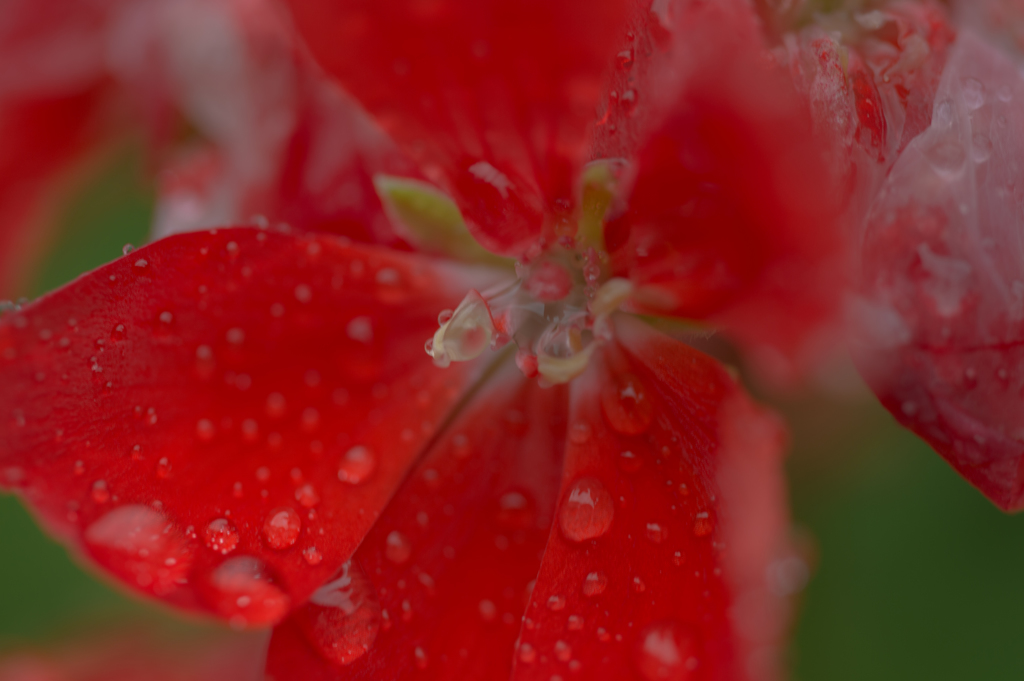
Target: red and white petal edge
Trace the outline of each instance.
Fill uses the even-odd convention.
[[[930,127],[910,143],[894,167],[871,212],[863,241],[861,295],[853,306],[854,329],[859,335],[856,352],[859,367],[876,393],[899,421],[926,439],[958,471],[1002,509],[1015,510],[1024,506],[1024,478],[1020,469],[1024,456],[1024,377],[1019,368],[1024,357],[1024,258],[1021,241],[1024,223],[1020,207],[1021,159],[1024,154],[1024,82],[1010,59],[969,32],[964,32],[954,46],[937,93]]]
[[[521,376],[510,361],[475,394],[400,489],[349,564],[273,633],[267,672],[277,680],[363,679],[376,681],[404,678],[490,681],[509,677],[515,644],[532,581],[536,577],[552,521],[559,480],[568,401],[566,388],[544,390]]]
[[[470,282],[468,272],[410,255],[350,245],[330,237],[302,236],[240,228],[174,236],[132,253],[0,320],[0,486],[17,491],[51,529],[126,585],[181,608],[210,613],[240,626],[275,623],[328,579],[350,557],[406,473],[408,466],[476,374],[473,364],[439,370],[424,356],[423,343],[435,330],[438,310],[455,307]]]
[[[518,644],[514,680],[584,677],[594,680],[723,680],[775,678],[779,645],[786,630],[787,603],[770,577],[774,563],[788,556],[786,499],[781,464],[784,435],[778,419],[752,404],[723,367],[715,361],[628,318],[617,319],[618,344],[605,347],[588,373],[572,385],[568,444],[557,515]]]
[[[484,0],[468,3],[446,0],[424,3],[401,0],[378,0],[342,3],[318,0],[289,3],[298,27],[318,61],[356,97],[429,176],[454,197],[475,236],[491,251],[519,255],[542,234],[546,214],[568,217],[575,199],[575,182],[614,47],[625,35],[626,0],[571,0],[555,3],[538,0]]]

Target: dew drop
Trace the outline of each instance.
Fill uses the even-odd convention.
[[[604,593],[608,584],[608,578],[603,572],[590,572],[586,577],[583,584],[582,590],[585,596],[590,597],[595,597]]]
[[[268,416],[272,418],[279,418],[284,415],[286,408],[286,401],[284,397],[281,393],[275,392],[268,395],[265,408]]]
[[[532,664],[537,658],[536,652],[532,645],[528,643],[522,643],[519,647],[518,653],[520,661],[526,664]]]
[[[643,593],[646,589],[646,585],[642,578],[638,576],[633,578],[632,583],[633,589],[638,593]]]
[[[355,563],[350,561],[344,564],[335,578],[314,592],[307,605],[296,612],[295,617],[308,639],[323,658],[337,665],[348,665],[356,661],[370,650],[378,634],[381,621],[381,611],[373,586]]]
[[[567,621],[567,626],[568,630],[573,631],[578,631],[582,630],[584,625],[584,621],[582,617],[578,615],[571,615]]]
[[[162,514],[148,506],[138,505],[125,505],[110,511],[91,524],[84,533],[84,540],[90,552],[99,563],[128,582],[159,595],[164,595],[186,583],[193,556],[184,538]]]
[[[982,133],[976,133],[972,139],[972,158],[977,163],[982,163],[988,160],[991,156],[993,150],[993,146],[990,138]]]
[[[294,292],[295,297],[301,304],[309,303],[312,299],[312,291],[310,287],[303,284],[301,284],[295,287]]]
[[[295,492],[296,501],[305,508],[311,508],[317,505],[320,499],[314,487],[310,484],[306,483],[297,488]]]
[[[269,513],[263,525],[263,532],[265,540],[270,547],[278,550],[282,550],[293,546],[297,540],[301,530],[301,520],[297,512],[289,507],[284,507],[273,510]]]
[[[210,574],[210,600],[215,609],[236,628],[241,628],[275,623],[286,615],[291,600],[271,579],[264,564],[256,558],[241,556],[225,561]]]
[[[641,468],[642,460],[633,451],[625,450],[620,452],[617,463],[619,467],[623,472],[630,473],[635,473]]]
[[[408,561],[412,551],[412,547],[411,543],[406,536],[397,531],[392,531],[386,536],[385,556],[393,563],[398,564],[402,564]]]
[[[169,476],[171,469],[170,463],[167,457],[163,457],[157,461],[156,473],[159,479],[164,479]]]
[[[122,255],[126,256],[134,252],[135,248],[132,244],[128,243],[122,247]]]
[[[312,566],[318,565],[322,560],[322,555],[318,549],[314,546],[310,546],[302,551],[303,558],[305,559],[306,563]]]
[[[481,618],[484,622],[493,622],[497,616],[497,607],[491,600],[480,600],[478,608]]]
[[[555,644],[554,649],[556,658],[560,661],[567,662],[572,658],[572,649],[565,641],[559,640]]]
[[[364,446],[358,445],[348,450],[341,460],[338,471],[339,480],[355,485],[361,484],[372,474],[376,466],[376,460],[371,450]]]
[[[580,445],[587,443],[591,437],[591,430],[590,425],[585,422],[577,422],[570,428],[570,440],[573,444]]]
[[[429,663],[427,655],[422,647],[416,646],[413,654],[416,667],[421,670],[426,669]]]
[[[98,504],[104,504],[108,502],[110,498],[109,490],[105,481],[101,479],[94,482],[91,489],[91,496],[94,502]]]
[[[604,385],[601,392],[601,401],[603,412],[610,426],[617,432],[628,435],[636,435],[645,432],[649,427],[653,418],[653,407],[639,378],[629,374],[623,374],[615,377],[614,381],[609,382]]]
[[[592,478],[583,478],[574,483],[567,493],[559,511],[559,522],[563,535],[571,541],[581,542],[600,537],[609,530],[614,516],[614,506],[611,496],[600,482]]]
[[[245,339],[245,334],[243,329],[236,327],[227,330],[226,337],[227,342],[233,345],[239,345],[243,343]]]
[[[646,537],[652,542],[656,544],[662,543],[667,537],[667,528],[659,523],[647,523],[646,528]]]
[[[617,54],[617,62],[619,67],[625,70],[629,69],[633,66],[634,60],[634,52],[632,48],[622,51]]]
[[[239,536],[237,531],[230,521],[224,518],[218,518],[209,523],[204,532],[204,541],[206,546],[213,551],[226,555],[232,552],[237,546],[239,542]]]
[[[985,93],[983,84],[975,78],[968,78],[963,85],[963,90],[964,102],[970,110],[976,110],[982,107],[985,103]]]
[[[215,434],[215,427],[211,420],[207,419],[201,419],[197,422],[196,429],[196,435],[198,439],[205,442],[212,440]]]
[[[559,595],[553,595],[548,598],[547,605],[548,609],[555,612],[563,610],[566,606],[566,597]]]
[[[118,324],[112,329],[110,337],[112,341],[116,342],[123,341],[126,337],[126,328],[124,324]]]
[[[499,524],[510,529],[527,529],[534,525],[536,514],[536,505],[532,497],[518,491],[510,491],[500,497],[498,503],[499,508],[497,517]]]
[[[641,636],[636,649],[635,660],[637,669],[643,677],[649,681],[687,681],[696,677],[695,672],[699,666],[696,645],[692,637],[688,635],[677,625],[670,623],[659,623],[648,628]]]
[[[693,534],[697,537],[704,537],[710,534],[713,529],[713,522],[709,512],[707,511],[703,511],[696,514],[693,527]]]

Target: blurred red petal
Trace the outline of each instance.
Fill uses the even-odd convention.
[[[91,637],[77,643],[44,651],[7,654],[0,662],[0,681],[253,681],[259,672],[265,642],[261,636],[232,637],[207,634],[204,641],[179,642],[175,645],[158,645],[147,636],[140,636],[137,631],[123,631],[118,637],[111,634]]]
[[[745,346],[776,359],[783,374],[790,362],[805,363],[818,351],[822,333],[834,324],[844,279],[834,194],[818,148],[807,134],[810,121],[786,76],[766,63],[759,33],[750,8],[739,3],[691,3],[680,10],[678,36],[685,75],[682,88],[668,116],[641,150],[628,212],[608,225],[606,240],[617,272],[640,287],[632,301],[634,310],[706,320],[725,327]]]
[[[341,3],[319,1],[290,3],[299,29],[319,62],[362,102],[384,128],[420,164],[427,176],[452,194],[481,244],[499,253],[519,254],[541,235],[546,214],[568,215],[575,196],[575,181],[613,50],[624,31],[625,0],[546,2],[535,0],[484,0],[477,2],[381,0]]]
[[[599,363],[572,385],[568,447],[558,512],[519,640],[514,680],[572,678],[577,673],[591,680],[698,680],[773,679],[786,625],[787,605],[769,579],[772,562],[787,555],[787,518],[780,456],[785,438],[778,420],[752,404],[719,363],[629,318],[616,322],[620,343],[604,349]]]
[[[277,681],[345,678],[375,680],[406,678],[478,680],[507,679],[512,667],[512,655],[531,581],[536,576],[552,519],[565,436],[566,389],[540,390],[535,382],[524,379],[510,362],[504,369],[481,389],[403,485],[360,548],[342,580],[325,587],[319,606],[316,597],[276,630],[271,644],[268,671]]]
[[[858,364],[872,387],[895,417],[923,437],[966,478],[1001,508],[1010,510],[1024,507],[1024,480],[1020,468],[1024,455],[1024,412],[1021,401],[1024,380],[1019,371],[1024,334],[1024,262],[1019,241],[1024,225],[1020,209],[1021,158],[1024,153],[1024,85],[1012,60],[966,31],[954,46],[939,88],[930,128],[910,143],[893,169],[870,215],[863,245],[862,298],[856,303],[854,321],[859,335]]]
[[[266,624],[283,616],[291,603],[301,603],[352,554],[418,453],[475,373],[471,363],[440,371],[424,355],[423,342],[435,332],[437,311],[454,307],[471,283],[463,270],[440,266],[420,257],[349,245],[327,237],[295,237],[250,228],[174,236],[135,252],[0,320],[0,485],[17,490],[49,526],[129,586],[183,608],[210,612],[238,624]],[[283,509],[295,516],[269,522]]]

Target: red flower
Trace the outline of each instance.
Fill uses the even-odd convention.
[[[787,522],[779,463],[784,437],[778,420],[752,403],[725,366],[627,313],[658,315],[719,324],[769,372],[791,379],[828,349],[844,284],[843,223],[855,232],[890,166],[893,184],[934,132],[927,116],[950,36],[941,14],[912,7],[864,20],[896,27],[893,50],[866,39],[839,59],[837,46],[811,28],[769,53],[757,20],[743,2],[660,4],[593,0],[292,1],[294,24],[327,76],[311,66],[277,13],[243,1],[201,5],[231,14],[266,60],[218,79],[193,52],[171,63],[192,75],[178,101],[205,125],[215,144],[187,157],[166,180],[159,229],[175,232],[260,211],[277,224],[177,234],[128,255],[0,319],[0,484],[20,492],[50,530],[137,592],[244,627],[275,625],[266,668],[274,678],[473,678],[717,679],[774,678],[787,618]],[[330,76],[356,98],[441,192],[409,175],[401,155],[330,86]],[[344,163],[324,162],[319,146],[354,124],[371,140],[342,145]],[[939,294],[958,278],[946,252],[917,250],[921,263],[944,267]],[[893,241],[867,239],[863,270],[892,261]],[[230,102],[260,102],[258,109],[204,107],[212,92],[237,85]],[[245,89],[282,69],[289,87]],[[461,219],[475,238],[500,258],[480,259]],[[188,11],[164,8],[191,35]],[[906,174],[932,192],[927,174],[912,166]],[[903,388],[880,387],[889,402],[905,400]],[[392,222],[368,190],[372,175]],[[886,277],[865,277],[865,300]],[[932,385],[911,372],[908,391]],[[881,84],[873,67],[894,57]]]

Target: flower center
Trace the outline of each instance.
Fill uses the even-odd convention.
[[[453,361],[466,361],[477,358],[487,349],[498,350],[512,342],[517,346],[516,364],[524,374],[550,384],[566,383],[584,371],[595,348],[610,338],[611,328],[607,319],[628,297],[633,287],[626,279],[607,278],[606,257],[593,247],[576,248],[569,237],[547,250],[537,249],[516,263],[516,281],[482,293],[472,289],[456,309],[442,311],[439,316],[439,328],[424,347],[437,366],[446,367]]]

